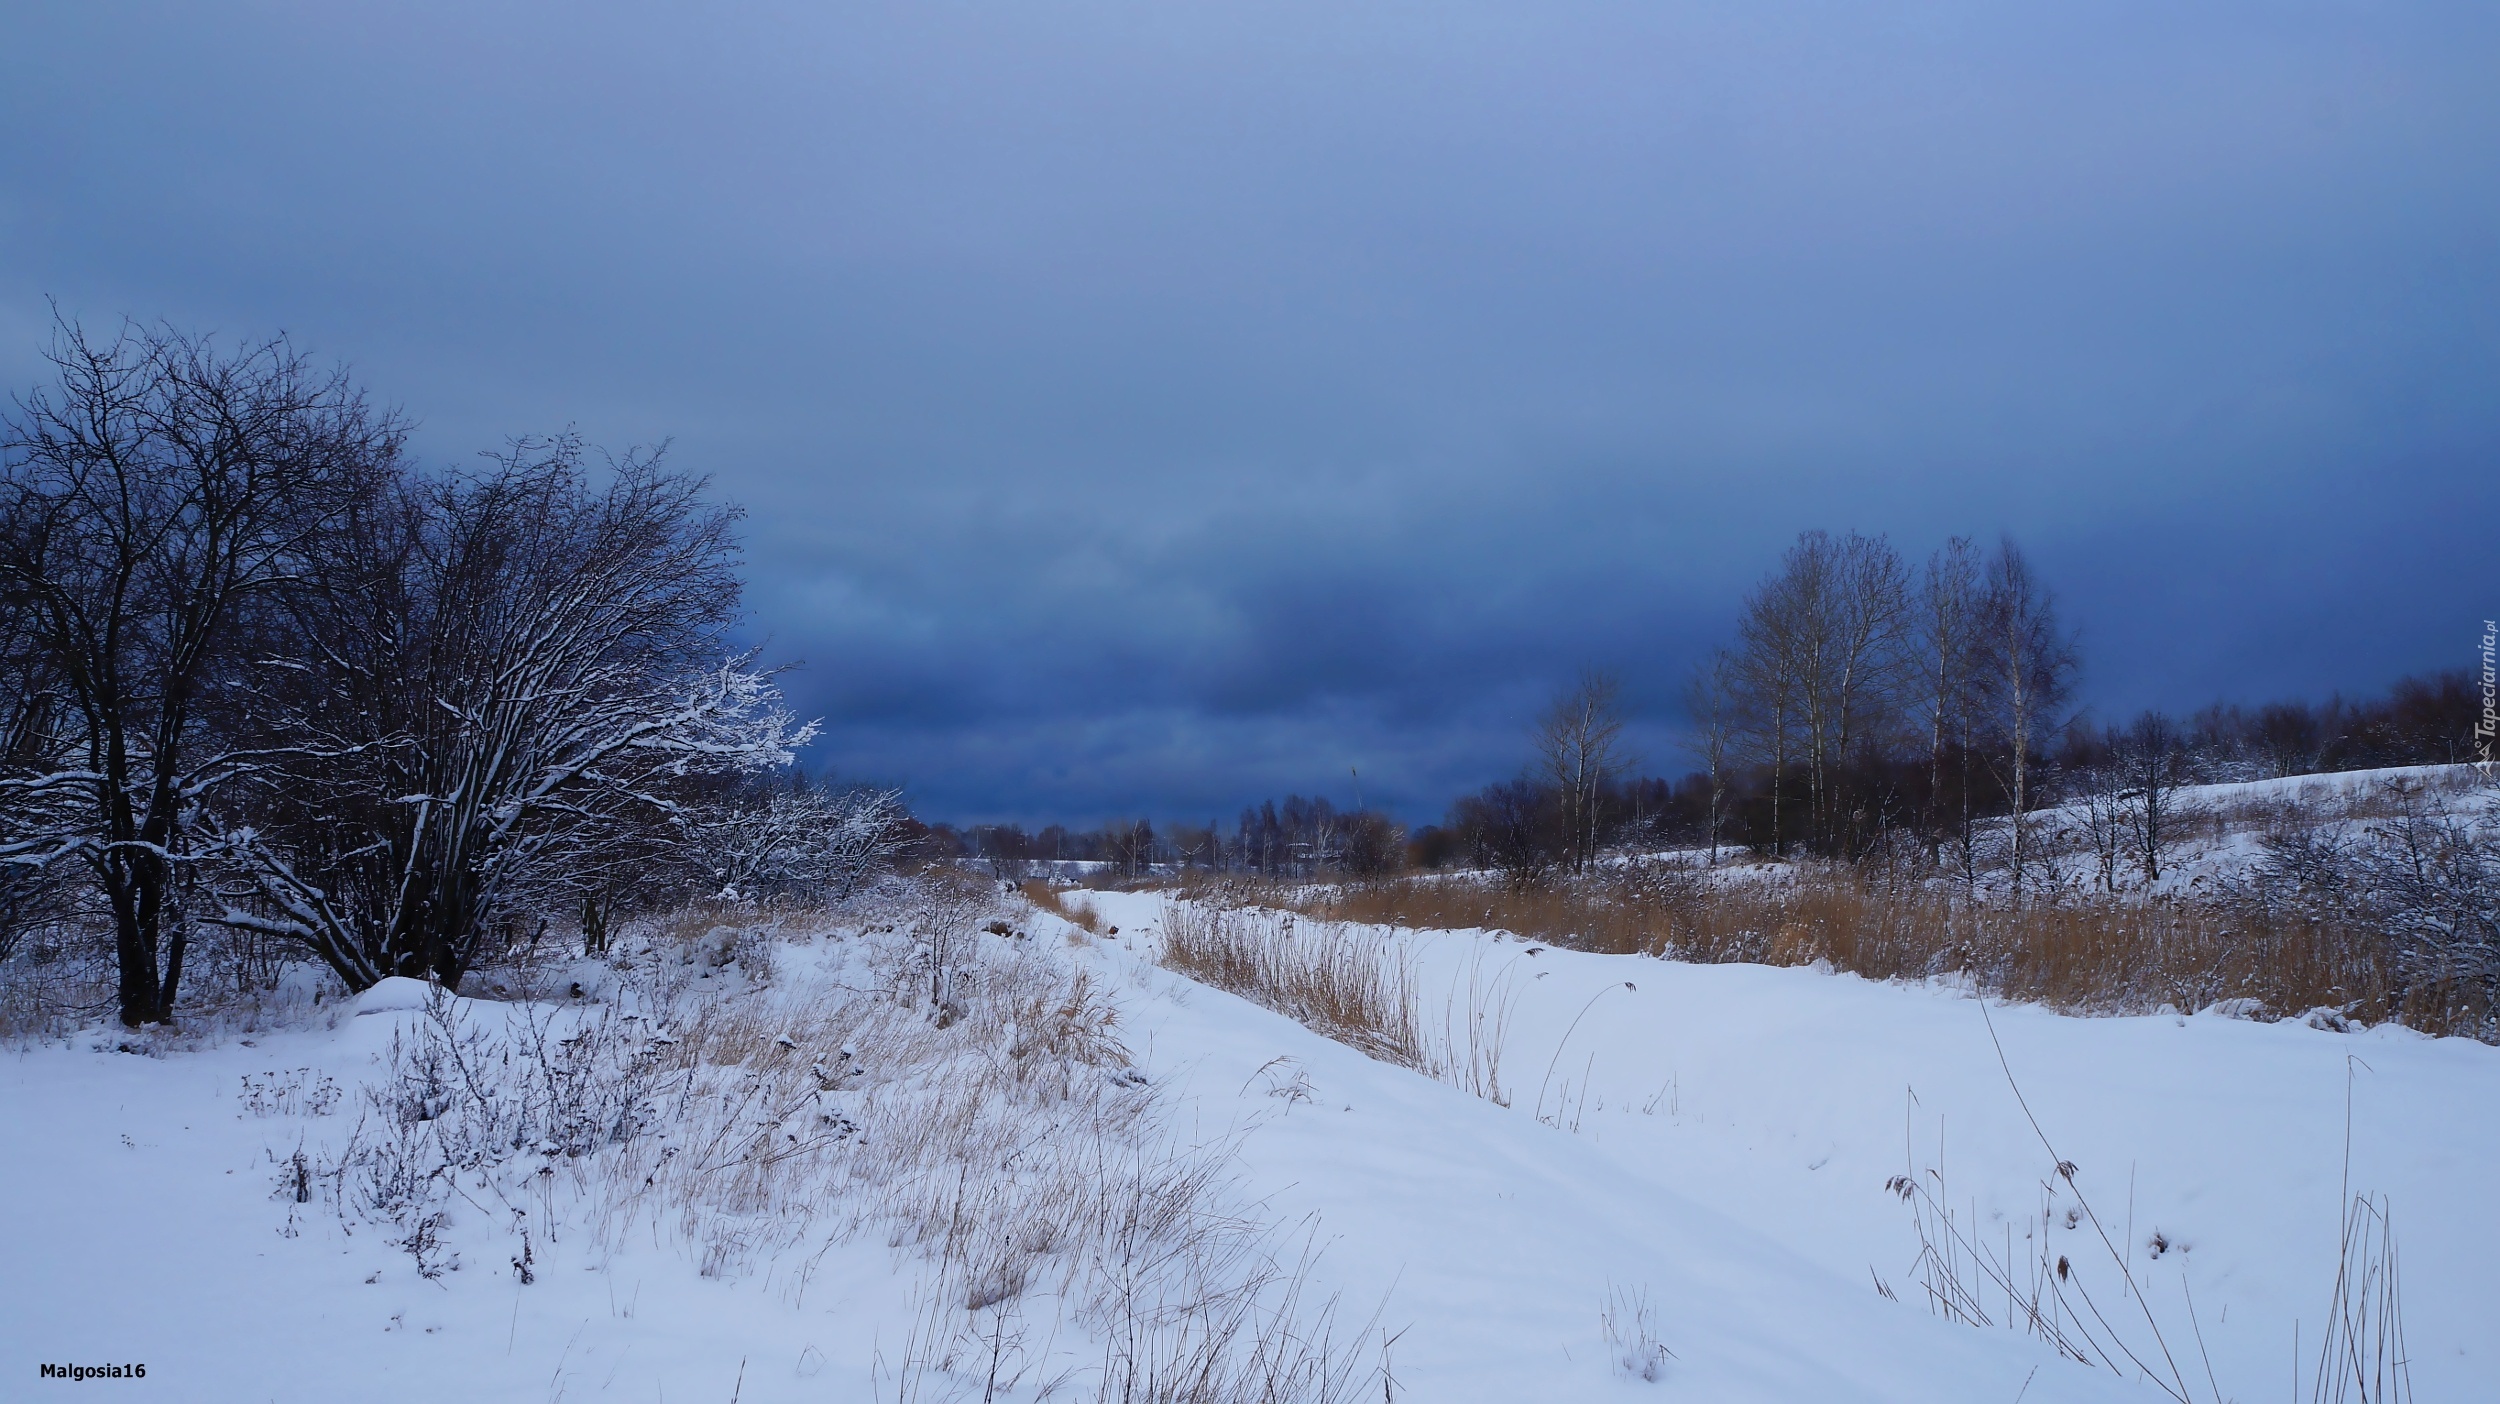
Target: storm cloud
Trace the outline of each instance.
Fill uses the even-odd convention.
[[[2084,630],[2088,697],[2104,711],[2377,687],[2401,671],[2466,663],[2500,592],[2500,11],[2477,5],[919,4],[12,6],[0,36],[0,371],[28,385],[52,315],[292,335],[407,408],[434,462],[567,425],[610,446],[658,442],[747,508],[753,626],[829,729],[818,763],[909,784],[923,812],[962,820],[1216,815],[1289,788],[1385,802],[1414,818],[1520,763],[1522,722],[1551,687],[1587,665],[1627,676],[1652,765],[1680,771],[1678,681],[1798,529],[1884,531],[1915,558],[1952,533],[2021,538]]]

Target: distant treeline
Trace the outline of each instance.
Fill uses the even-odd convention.
[[[1102,863],[1130,875],[1163,865],[1294,876],[1469,866],[1533,881],[1550,871],[1581,871],[1608,849],[1711,848],[1856,861],[1912,859],[1974,877],[1983,866],[2005,873],[2018,893],[2033,865],[2031,813],[2090,791],[2123,806],[2134,793],[2196,783],[2475,759],[2480,695],[2463,669],[2403,678],[2379,698],[2213,705],[2183,719],[2150,711],[2117,723],[2073,704],[2082,659],[2049,588],[2010,539],[1987,551],[1956,537],[1914,569],[1884,538],[1806,532],[1742,603],[1732,641],[1697,667],[1687,691],[1693,768],[1678,779],[1647,772],[1619,743],[1625,719],[1617,684],[1589,674],[1556,698],[1530,731],[1531,762],[1518,774],[1457,799],[1441,822],[1405,833],[1387,816],[1296,796],[1243,811],[1232,828],[1128,822],[1090,831],[989,826],[932,832],[936,849],[1009,867],[1056,860]]]
[[[1409,834],[1389,816],[1376,810],[1339,810],[1327,799],[1290,795],[1243,810],[1234,826],[1169,824],[1159,831],[1144,818],[1081,831],[1054,824],[1032,833],[1017,825],[933,826],[921,840],[929,856],[982,861],[1002,876],[1019,876],[1065,862],[1098,865],[1122,876],[1139,876],[1161,866],[1282,876],[1308,876],[1339,873],[1370,875],[1398,871],[1411,863]]]
[[[2080,717],[2062,729],[2042,765],[2042,802],[2056,801],[2083,778],[2122,759],[2143,738],[2169,736],[2186,783],[2215,783],[2412,765],[2465,763],[2477,760],[2473,730],[2481,705],[2468,673],[2461,669],[2404,677],[2375,699],[2277,702],[2258,707],[2216,703],[2182,719],[2150,711],[2119,727]],[[1559,825],[1536,814],[1558,808],[1541,776],[1492,785],[1457,802],[1443,822],[1414,830],[1406,846],[1413,867],[1502,866],[1505,824],[1557,864],[1563,857]],[[1698,770],[1675,781],[1648,775],[1606,784],[1601,793],[1601,825],[1607,846],[1650,849],[1707,847],[1712,835],[1711,780]],[[1771,776],[1758,766],[1728,776],[1716,832],[1722,846],[1769,854],[1774,848]],[[1922,771],[1896,762],[1888,772],[1870,767],[1846,778],[1878,796],[1880,813],[1897,817],[1920,812]],[[2010,796],[1992,768],[1973,774],[1973,819],[2002,819],[2010,812]],[[1948,787],[1970,772],[1959,755],[1948,757]],[[1787,807],[1803,804],[1792,780]]]

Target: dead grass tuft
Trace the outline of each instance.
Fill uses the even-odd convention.
[[[1090,935],[1101,935],[1102,923],[1098,912],[1091,903],[1080,897],[1070,901],[1058,888],[1044,880],[1029,880],[1022,885],[1022,895],[1037,907],[1061,917]]]
[[[1427,1065],[1411,970],[1400,948],[1388,938],[1334,922],[1299,919],[1293,914],[1252,908],[1224,908],[1196,902],[1166,901],[1162,914],[1163,964],[1204,983],[1238,994],[1383,1061],[1423,1070]]]

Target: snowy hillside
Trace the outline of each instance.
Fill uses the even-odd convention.
[[[1918,1240],[1907,1209],[1883,1187],[1905,1171],[1933,1186],[1967,1227],[2020,1270],[2057,1159],[2078,1167],[2040,1238],[2101,1296],[2120,1339],[2150,1358],[2166,1340],[2196,1399],[2208,1398],[2206,1352],[2222,1398],[2280,1397],[2291,1386],[2295,1322],[2312,1352],[2336,1280],[2341,1189],[2386,1196],[2402,1242],[2407,1338],[2420,1397],[2494,1397],[2486,1328],[2500,1301],[2477,1267],[2500,1249],[2500,1222],[2482,1203],[2500,1140],[2500,1050],[2461,1039],[2429,1039],[2395,1026],[2347,1034],[2205,1014],[2076,1019],[2021,1006],[1988,1008],[1948,988],[1891,986],[1801,969],[1688,964],[1580,953],[1474,933],[1402,932],[1427,1023],[1489,1008],[1506,1027],[1501,1075],[1515,1121],[1545,1122],[1543,1143],[1624,1176],[1632,1203],[1708,1205],[1872,1298],[1879,1279],[1912,1304]],[[2066,1226],[2078,1190],[2122,1244],[2153,1312],[2147,1329],[2087,1222]],[[1104,896],[1103,911],[1146,920],[1149,898]],[[1628,1241],[1642,1213],[1608,1208],[1597,1216]],[[2023,1112],[2024,1100],[2056,1148],[2051,1157]],[[2301,1365],[2303,1399],[2316,1364]]]
[[[144,1362],[154,1397],[191,1399],[792,1400],[1096,1398],[1122,1341],[1078,1263],[1145,1262],[1060,1200],[1081,1184],[1148,1186],[1205,1224],[1124,1229],[1134,1242],[1187,1243],[1199,1290],[1250,1280],[1257,1313],[1329,1333],[1345,1398],[1494,1401],[1619,1398],[2036,1401],[2164,1398],[2154,1383],[2065,1359],[1980,1291],[1991,1326],[1947,1322],[1929,1309],[1914,1204],[2032,1285],[2061,1255],[2105,1322],[2076,1333],[2135,1356],[2194,1400],[2307,1397],[2336,1277],[2345,1190],[2385,1197],[2401,1247],[2404,1337],[2419,1398],[2494,1399],[2500,1220],[2486,1203],[2500,1142],[2500,1049],[2390,1029],[2340,1033],[2210,1015],[2084,1020],[1802,969],[1684,965],[1539,948],[1479,933],[1386,933],[1443,1053],[1459,1051],[1472,1012],[1507,1106],[1328,1040],[1277,1014],[1155,966],[1165,898],[1097,893],[1099,938],[1016,902],[952,964],[891,929],[717,945],[713,964],[662,943],[640,977],[581,967],[551,1005],[429,1001],[400,981],[277,1027],[134,1056],[101,1031],[0,1060],[0,1241],[10,1245],[0,1367],[26,1391],[42,1366]],[[698,1072],[657,1132],[568,1154],[551,1142],[480,1154],[449,1179],[429,1244],[317,1179],[404,1089],[429,1025],[486,1048],[607,1046],[645,1065],[742,1019],[744,1062]],[[659,1038],[613,1031],[662,995],[734,1012]],[[783,1156],[809,1179],[706,1188],[687,1169]],[[1013,1281],[950,1268],[955,1236],[997,1236]],[[2088,1220],[2067,1226],[2080,1195],[2130,1266],[2131,1290]],[[890,998],[934,979],[939,1018]],[[1124,1058],[1076,1026],[1105,1008]],[[1156,1286],[1169,1309],[1190,1284]]]

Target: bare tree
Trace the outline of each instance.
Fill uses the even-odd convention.
[[[230,351],[169,330],[126,327],[108,343],[62,324],[47,355],[57,379],[20,400],[7,429],[0,518],[0,605],[50,683],[43,708],[24,708],[14,722],[21,739],[44,738],[0,779],[0,807],[41,821],[0,841],[11,862],[81,861],[112,912],[121,1020],[131,1027],[172,1017],[190,931],[185,901],[204,807],[237,778],[267,767],[269,756],[217,745],[204,723],[239,663],[234,645],[247,616],[299,583],[306,547],[393,465],[404,430],[393,416],[371,410],[343,372],[319,370],[281,338]]]
[[[2180,791],[2192,781],[2191,760],[2184,737],[2172,719],[2157,711],[2146,711],[2112,740],[2112,762],[2118,779],[2132,856],[2148,884],[2159,882],[2163,857],[2176,843],[2194,811],[2181,800]]]
[[[1566,864],[1573,873],[1585,871],[1596,855],[1602,836],[1601,802],[1609,782],[1625,763],[1619,747],[1623,723],[1619,681],[1608,673],[1587,672],[1555,699],[1539,720],[1534,738],[1541,766],[1557,797],[1564,834]]]
[[[1840,815],[1844,800],[1835,772],[1859,757],[1860,749],[1881,742],[1897,721],[1904,656],[1911,629],[1909,578],[1898,554],[1882,536],[1867,538],[1853,532],[1829,544],[1833,555],[1829,655],[1814,676],[1813,689],[1825,699],[1811,710],[1827,720],[1828,744],[1819,736],[1814,745],[1820,833],[1827,847],[1855,856],[1866,835],[1855,830],[1844,834]]]
[[[1397,871],[1405,862],[1406,831],[1386,814],[1373,810],[1359,809],[1345,817],[1345,837],[1340,860],[1345,871],[1356,876],[1377,876]]]
[[[2487,805],[2464,813],[2444,812],[2421,785],[2398,782],[2385,788],[2399,809],[2395,819],[2373,826],[2361,853],[2362,883],[2395,949],[2407,982],[2467,981],[2479,986],[2486,1001],[2500,995],[2500,816],[2500,811]]]
[[[2248,728],[2252,744],[2264,761],[2269,776],[2280,777],[2315,771],[2328,738],[2317,711],[2305,702],[2277,703],[2262,706]]]
[[[974,849],[993,877],[1007,883],[1021,883],[1032,873],[1037,854],[1034,838],[1019,825],[982,824],[969,829],[967,836]],[[1222,848],[1219,836],[1215,841],[1219,860]]]
[[[1978,666],[1974,671],[1989,707],[1989,721],[2003,753],[2004,779],[2010,806],[2009,872],[2014,902],[2020,904],[2031,855],[2030,830],[2036,762],[2047,738],[2059,731],[2079,660],[2074,641],[2058,622],[2053,592],[2039,580],[2017,545],[2008,537],[1986,564],[1980,626],[1975,635]]]
[[[1945,819],[1945,760],[1948,747],[1954,747],[1966,768],[1977,711],[1974,697],[1977,636],[1982,614],[1981,557],[1968,537],[1955,536],[1929,558],[1922,581],[1916,639],[1919,704],[1928,735],[1929,780],[1925,821],[1931,862],[1937,855]],[[1959,775],[1954,818],[1958,853],[1966,880],[1974,877],[1970,796],[1966,775]]]
[[[1142,818],[1133,822],[1114,823],[1106,829],[1107,858],[1114,872],[1123,877],[1141,877],[1151,872],[1157,849],[1157,838],[1149,821]]]
[[[31,616],[15,610],[0,612],[0,793],[7,801],[0,804],[0,961],[6,961],[32,935],[47,928],[61,929],[79,904],[74,862],[57,861],[64,836],[81,831],[83,786],[34,786],[25,782],[77,770],[78,739],[65,724],[69,711],[58,678],[33,633]]]
[[[2360,918],[2384,933],[2398,980],[2390,1004],[2399,1010],[2420,986],[2465,986],[2478,996],[2487,1033],[2493,1029],[2493,1004],[2500,1001],[2500,810],[2472,801],[2453,807],[2417,781],[2390,781],[2379,788],[2378,799],[2395,813],[2358,831],[2340,823],[2261,837],[2259,860],[2244,881],[2225,882],[2223,894],[2256,910],[2318,916],[2329,912]]]
[[[321,591],[292,623],[296,652],[271,669],[256,712],[270,734],[294,738],[299,765],[265,772],[254,809],[226,831],[223,852],[242,876],[218,921],[302,942],[355,989],[396,973],[457,985],[494,929],[517,911],[566,911],[583,892],[627,882],[661,831],[682,830],[694,781],[779,767],[814,733],[783,710],[770,674],[724,645],[738,599],[731,510],[707,503],[701,482],[664,473],[650,456],[617,462],[605,487],[592,488],[576,441],[520,444],[485,475],[412,481],[338,533]]]
[[[2056,784],[2062,809],[2061,828],[2081,840],[2092,856],[2095,881],[2104,893],[2118,892],[2120,869],[2135,859],[2138,837],[2137,794],[2130,786],[2126,751],[2128,731],[2114,727],[2095,729],[2078,718],[2067,726],[2056,763]]]
[[[2097,880],[2104,892],[2115,893],[2120,860],[2129,853],[2133,834],[2121,767],[2105,754],[2067,770],[2069,804],[2075,809],[2085,840],[2093,855]]]
[[[1785,569],[1761,583],[1743,602],[1730,678],[1735,706],[1732,735],[1743,757],[1769,770],[1770,845],[1774,855],[1784,855],[1788,838],[1785,811],[1790,760],[1795,753],[1805,674],[1813,648],[1808,633],[1820,584],[1798,569]]]
[[[1705,812],[1705,827],[1711,866],[1718,865],[1729,781],[1731,732],[1736,720],[1737,663],[1724,649],[1716,651],[1696,669],[1687,686],[1687,706],[1694,727],[1687,747],[1704,763],[1708,791]]]
[[[1460,834],[1475,865],[1499,869],[1513,890],[1525,890],[1543,883],[1566,846],[1561,821],[1559,797],[1549,785],[1526,777],[1490,785],[1476,794],[1462,798],[1453,808],[1452,825]]]
[[[1781,790],[1793,746],[1806,771],[1809,841],[1826,850],[1844,850],[1842,772],[1860,746],[1889,726],[1896,711],[1901,657],[1909,626],[1908,578],[1897,554],[1883,538],[1808,531],[1784,555],[1781,567],[1748,597],[1740,625],[1739,669],[1757,751],[1766,751],[1774,772],[1774,847],[1784,846]]]

